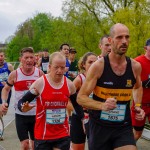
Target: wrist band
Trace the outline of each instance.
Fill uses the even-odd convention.
[[[8,81],[6,81],[6,84],[11,87],[14,86],[12,84],[8,83]]]
[[[135,107],[141,107],[141,105],[142,104],[139,103],[135,104]]]

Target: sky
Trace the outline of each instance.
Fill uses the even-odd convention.
[[[0,43],[4,43],[6,39],[10,36],[14,34],[17,29],[17,26],[22,23],[29,18],[33,18],[34,15],[38,12],[50,13],[53,15],[51,16],[57,17],[62,15],[61,7],[62,7],[63,0],[0,0]]]

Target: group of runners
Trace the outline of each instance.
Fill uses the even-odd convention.
[[[21,143],[21,150],[28,150],[30,148],[37,150],[85,150],[86,138],[88,142],[88,150],[137,150],[136,142],[141,136],[144,126],[146,116],[149,116],[149,103],[150,71],[149,67],[150,59],[150,40],[147,41],[145,46],[146,54],[135,60],[126,56],[130,38],[129,29],[124,24],[118,23],[111,27],[110,32],[110,36],[106,35],[101,38],[99,46],[102,51],[101,55],[98,56],[92,52],[88,52],[78,61],[74,58],[77,52],[74,48],[70,48],[69,44],[64,43],[60,47],[60,51],[52,53],[50,57],[46,48],[44,51],[44,55],[36,63],[33,48],[29,47],[22,49],[20,55],[21,66],[15,70],[7,68],[8,75],[4,82],[0,81],[3,84],[1,92],[1,110],[3,114],[7,113],[9,96],[12,86],[14,86],[15,92],[15,117],[17,134]],[[4,79],[3,74],[0,71],[0,78]],[[134,102],[131,109],[130,108],[132,98]],[[29,146],[29,137],[31,140],[31,146]],[[2,67],[5,66],[3,61]],[[70,119],[70,126],[69,123],[69,117]]]

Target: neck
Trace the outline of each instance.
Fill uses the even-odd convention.
[[[74,62],[75,58],[70,58],[68,59],[72,62]]]
[[[34,70],[34,67],[30,68],[25,68],[23,67],[21,68],[23,73],[29,75],[27,74],[32,74]]]
[[[48,76],[49,80],[55,84],[60,84],[61,83],[63,78],[59,78],[53,77],[49,72]]]
[[[126,60],[126,59],[125,55],[119,55],[109,54],[109,58],[111,62],[118,64],[120,64]]]
[[[145,53],[145,57],[149,60],[150,60],[150,56],[146,54]]]

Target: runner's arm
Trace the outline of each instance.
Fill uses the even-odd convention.
[[[76,113],[79,117],[81,119],[85,118],[84,117],[84,112],[82,106],[80,106],[77,102],[77,96],[76,89],[72,81],[68,79],[67,78],[70,92],[70,100],[74,108]]]
[[[16,71],[13,71],[9,74],[8,79],[5,85],[2,90],[1,97],[3,103],[2,104],[1,108],[3,113],[6,114],[8,110],[8,106],[7,101],[9,93],[14,83],[14,81],[16,78]]]
[[[5,84],[4,89],[3,87],[1,97],[2,101],[7,101],[8,97],[8,95],[13,85],[16,78],[16,71],[13,71],[9,74],[8,79],[6,83],[8,84]]]
[[[137,112],[135,116],[135,119],[138,120],[143,120],[145,116],[145,113],[143,109],[141,109],[142,98],[143,92],[142,88],[141,75],[141,71],[142,69],[140,63],[135,61],[135,59],[132,63],[133,70],[136,80],[136,84],[134,85],[133,92],[133,97],[135,105],[135,111]]]
[[[132,62],[133,70],[136,80],[136,82],[133,88],[133,97],[135,104],[141,104],[142,100],[143,91],[142,87],[141,76],[141,69],[142,71],[140,63],[134,60]]]
[[[96,86],[97,81],[101,76],[103,72],[104,66],[104,58],[100,58],[100,59],[93,63],[89,69],[87,73],[85,82],[82,85],[77,97],[77,102],[85,108],[89,109],[98,110],[108,110],[116,108],[116,99],[112,98],[110,98],[106,99],[105,103],[103,102],[97,101],[93,99],[89,98],[89,96],[93,91]]]

